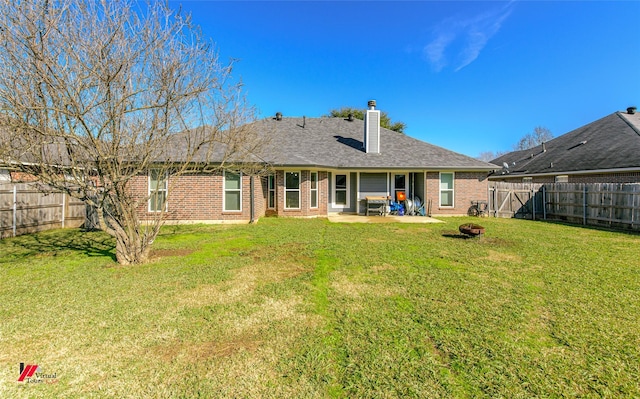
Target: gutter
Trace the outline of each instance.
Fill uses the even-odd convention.
[[[272,169],[299,170],[304,170],[311,169],[335,171],[388,171],[392,170],[403,171],[408,171],[412,170],[419,171],[472,171],[476,172],[483,171],[493,171],[501,168],[495,164],[493,167],[445,166],[429,166],[425,168],[425,166],[372,166],[368,167],[358,166],[330,166],[313,164],[315,165],[306,164],[302,165],[290,164],[272,164]]]
[[[569,175],[577,175],[598,174],[615,173],[619,173],[640,172],[640,167],[632,167],[628,168],[603,169],[593,170],[564,171],[547,172],[545,173],[511,173],[503,175],[495,175],[489,176],[489,179],[494,178],[522,177],[533,177],[546,176]]]

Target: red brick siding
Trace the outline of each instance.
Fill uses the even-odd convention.
[[[425,202],[427,205],[429,200],[431,201],[431,209],[432,215],[466,215],[470,206],[472,200],[487,200],[488,190],[488,182],[486,172],[454,172],[454,207],[440,207],[440,176],[439,172],[427,172],[426,177],[427,198]]]
[[[169,178],[169,185],[168,208],[166,214],[166,220],[181,221],[249,221],[251,216],[250,191],[250,176],[242,175],[242,211],[223,211],[224,179],[222,173],[215,174],[195,174]],[[148,176],[139,176],[132,181],[131,188],[139,200],[138,211],[142,220],[152,218],[156,214],[148,212],[148,202],[146,198],[148,194]],[[263,192],[263,179],[256,177],[254,181],[254,217],[257,219],[265,214],[265,200]]]
[[[223,211],[223,174],[196,174],[170,178],[168,208],[166,215],[166,220],[183,221],[250,221],[250,176],[242,175],[242,212]],[[280,170],[275,172],[276,180],[276,210],[266,210],[268,189],[266,177],[256,177],[254,181],[254,210],[256,219],[266,215],[273,215],[289,217],[314,217],[327,215],[329,182],[327,171],[318,171],[318,208],[310,209],[310,170],[301,170],[301,180],[300,189],[301,205],[300,209],[285,209],[284,171]],[[439,172],[427,172],[426,177],[427,199],[432,201],[432,215],[459,215],[466,214],[473,200],[486,200],[488,183],[484,172],[455,172],[454,191],[454,208],[439,207]],[[138,212],[142,219],[151,218],[155,215],[148,212],[148,176],[144,175],[132,180],[131,187],[139,199]]]
[[[629,172],[627,173],[620,173],[600,174],[578,175],[569,175],[568,177],[569,183],[640,183],[640,172]]]
[[[311,170],[301,170],[300,197],[300,209],[285,209],[285,190],[284,181],[285,171],[279,170],[275,172],[276,180],[276,211],[271,211],[267,214],[277,214],[278,216],[297,217],[308,217],[327,216],[328,192],[328,173],[324,171],[318,171],[318,208],[310,208],[310,192],[311,182],[310,180]]]
[[[36,176],[22,172],[16,171],[10,171],[10,177],[12,182],[34,182],[38,180]]]
[[[571,183],[640,183],[640,172],[628,172],[624,173],[610,173],[590,174],[568,175],[568,182]],[[555,176],[552,175],[548,176],[535,176],[531,179],[533,183],[555,183]],[[494,181],[502,181],[515,183],[519,183],[523,182],[523,178],[520,176],[516,176],[512,177],[503,177],[492,179]],[[565,174],[558,174],[561,176]]]

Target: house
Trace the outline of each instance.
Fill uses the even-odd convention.
[[[494,181],[545,183],[565,182],[574,183],[640,183],[640,114],[636,113],[636,107],[629,107],[626,112],[616,112],[565,134],[531,149],[511,152],[495,159],[491,163],[503,166],[488,178]]]
[[[367,196],[388,196],[394,199],[403,195],[417,204],[425,204],[432,215],[466,215],[472,200],[486,200],[488,191],[487,176],[496,166],[416,139],[380,126],[380,111],[375,108],[375,101],[370,101],[364,121],[351,118],[328,118],[284,117],[279,113],[274,117],[255,122],[253,127],[269,138],[261,156],[261,162],[269,168],[269,174],[258,175],[230,169],[212,174],[196,173],[167,179],[153,170],[133,183],[132,188],[138,192],[140,198],[148,197],[152,189],[157,188],[161,198],[169,198],[165,203],[152,194],[148,203],[140,204],[139,211],[143,219],[152,217],[165,209],[167,221],[228,222],[246,222],[267,215],[298,217],[322,217],[334,212],[364,214]]]

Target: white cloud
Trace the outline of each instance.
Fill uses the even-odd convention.
[[[488,42],[500,29],[502,25],[512,12],[512,2],[508,2],[504,7],[488,11],[470,18],[449,18],[443,21],[434,30],[435,38],[423,48],[423,54],[436,73],[440,71],[449,64],[450,53],[454,53],[453,67],[456,72],[467,66],[477,59]],[[452,45],[459,42],[459,46]]]
[[[424,53],[430,63],[436,72],[441,71],[447,64],[445,52],[450,43],[455,39],[456,35],[449,32],[439,32],[439,36],[424,48]]]

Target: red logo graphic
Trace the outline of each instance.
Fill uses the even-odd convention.
[[[28,365],[25,367],[24,363],[20,363],[20,375],[18,379],[19,383],[20,382],[24,381],[25,378],[31,378],[37,370],[38,369],[38,365]]]

